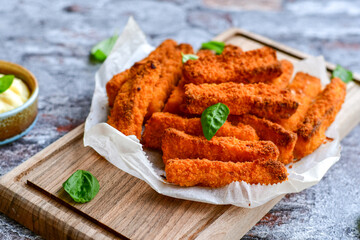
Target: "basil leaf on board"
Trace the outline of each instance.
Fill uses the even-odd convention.
[[[78,170],[70,176],[63,184],[63,186],[64,190],[68,193],[75,202],[81,203],[85,203],[90,201],[96,196],[99,191],[100,186],[98,181],[90,172],[83,170]]]
[[[2,93],[6,91],[12,84],[15,77],[13,76],[15,75],[5,75],[2,77],[0,77],[0,93]]]
[[[91,53],[92,57],[101,62],[105,61],[105,60],[110,53],[116,42],[118,38],[118,35],[115,35],[111,37],[102,41],[97,44],[91,49]]]
[[[207,140],[211,140],[212,138],[220,128],[225,122],[230,112],[228,107],[225,104],[219,103],[216,104],[211,106],[204,110],[201,116],[201,123],[204,135]]]
[[[347,83],[351,81],[353,76],[352,72],[346,69],[339,65],[337,65],[335,69],[332,73],[332,78],[338,77],[339,78],[344,82]]]
[[[185,54],[181,53],[182,57],[182,62],[185,63],[189,60],[197,60],[199,57],[197,55],[191,54]]]
[[[207,49],[212,50],[216,52],[216,54],[221,54],[223,52],[225,45],[225,43],[224,42],[210,41],[209,42],[203,43],[202,44],[201,50],[202,49]]]

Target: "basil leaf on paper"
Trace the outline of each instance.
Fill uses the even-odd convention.
[[[100,186],[98,181],[90,172],[83,170],[78,170],[70,176],[63,184],[63,186],[64,190],[68,193],[75,202],[81,203],[85,203],[90,201],[96,196],[99,191]]]
[[[5,75],[2,77],[0,77],[0,93],[2,93],[6,91],[12,84],[15,77],[13,76],[15,75]]]
[[[353,76],[352,72],[346,69],[339,65],[337,65],[335,69],[332,73],[332,78],[338,77],[339,78],[344,82],[347,83],[351,81]]]
[[[221,54],[223,52],[225,45],[225,43],[224,42],[210,41],[209,42],[203,43],[202,44],[201,50],[202,49],[207,49],[212,50],[216,52],[216,54]]]
[[[102,41],[97,44],[91,49],[91,53],[92,57],[101,62],[105,61],[105,60],[110,53],[116,42],[118,38],[118,35],[115,35],[111,37]]]
[[[211,140],[212,138],[220,128],[225,122],[230,112],[228,107],[225,104],[219,103],[216,104],[211,106],[204,110],[201,116],[201,123],[204,135],[207,140]]]
[[[191,54],[185,54],[181,53],[182,57],[182,62],[185,63],[189,60],[197,60],[199,57],[197,55]]]

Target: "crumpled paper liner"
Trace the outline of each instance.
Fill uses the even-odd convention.
[[[85,122],[84,145],[91,147],[116,167],[146,182],[156,191],[161,194],[177,198],[214,204],[230,204],[241,207],[252,208],[259,206],[282,194],[297,192],[314,185],[320,181],[330,167],[340,159],[340,152],[339,134],[336,127],[336,119],[327,132],[327,136],[334,139],[321,146],[313,153],[287,168],[289,173],[289,180],[278,184],[270,185],[252,185],[245,182],[234,182],[222,188],[190,187],[180,187],[172,184],[166,183],[161,175],[165,176],[164,167],[160,152],[144,149],[135,136],[126,136],[106,123],[108,112],[108,106],[105,85],[114,75],[131,67],[133,63],[146,57],[154,48],[146,42],[146,37],[134,20],[130,18],[123,32],[119,38],[112,51],[95,76],[95,89],[90,112]],[[313,57],[294,64],[294,74],[298,71],[306,72],[321,79],[323,86],[329,82],[323,57]]]

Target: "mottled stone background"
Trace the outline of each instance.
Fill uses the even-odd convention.
[[[94,85],[94,74],[99,66],[89,62],[89,51],[94,44],[118,31],[122,30],[129,16],[133,15],[152,43],[156,45],[166,38],[172,38],[181,42],[187,42],[196,47],[230,27],[239,27],[265,36],[313,55],[324,55],[328,61],[341,64],[354,71],[360,72],[360,0],[316,0],[269,0],[228,0],[224,1],[208,0],[121,1],[109,0],[86,1],[76,0],[49,1],[33,0],[0,0],[0,59],[6,60],[21,64],[32,71],[38,79],[40,85],[39,108],[39,119],[34,129],[25,137],[9,145],[0,147],[0,177],[83,122],[88,114]],[[289,194],[279,203],[243,238],[246,239],[360,239],[360,197],[359,150],[360,126],[341,142],[343,147],[341,160],[330,170],[319,184],[298,194]],[[0,213],[0,239],[42,239],[28,230]]]

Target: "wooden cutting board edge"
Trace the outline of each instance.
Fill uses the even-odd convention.
[[[41,151],[5,175],[0,178],[0,211],[28,228],[34,232],[48,239],[64,239],[68,238],[75,239],[112,239],[118,237],[78,214],[74,215],[71,210],[42,193],[30,187],[24,182],[19,181],[29,172],[58,151],[67,147],[74,141],[82,137],[84,124],[82,124]],[[233,206],[213,222],[195,236],[195,239],[235,239],[241,237],[273,207],[278,202],[282,199],[283,195],[272,200],[268,203],[256,208],[256,212],[251,209],[240,208]],[[299,59],[305,58],[310,56],[299,51],[278,43],[259,35],[242,30],[243,29],[231,28],[213,39],[219,41],[224,41],[236,35],[241,35],[252,40],[272,47],[279,51],[284,52]],[[234,220],[235,222],[243,213],[253,211],[251,219],[248,219],[248,228],[237,229],[236,224],[225,226],[221,222]],[[330,71],[335,68],[335,64],[327,63],[327,67]],[[359,75],[355,74],[353,79],[360,80]],[[46,221],[46,226],[38,223]]]
[[[52,199],[48,196],[27,185],[27,183],[21,180],[33,169],[40,165],[44,161],[60,150],[65,148],[83,135],[84,124],[81,124],[70,132],[53,143],[2,177],[0,179],[0,211],[9,217],[13,219],[31,230],[47,239],[112,239],[120,237],[109,232],[85,218],[72,212],[65,206]],[[119,238],[127,239],[124,236]],[[46,221],[46,225],[42,224]]]
[[[249,39],[254,41],[268,46],[273,48],[278,51],[280,51],[286,53],[286,54],[299,59],[304,59],[312,56],[310,55],[300,51],[283,44],[270,39],[261,35],[256,34],[242,29],[236,28],[231,28],[212,39],[215,41],[223,41],[225,42],[230,38],[236,35],[241,35]],[[326,62],[326,66],[328,71],[332,71],[336,68],[336,64]],[[358,73],[353,73],[353,78],[356,82],[360,82],[360,74]]]

